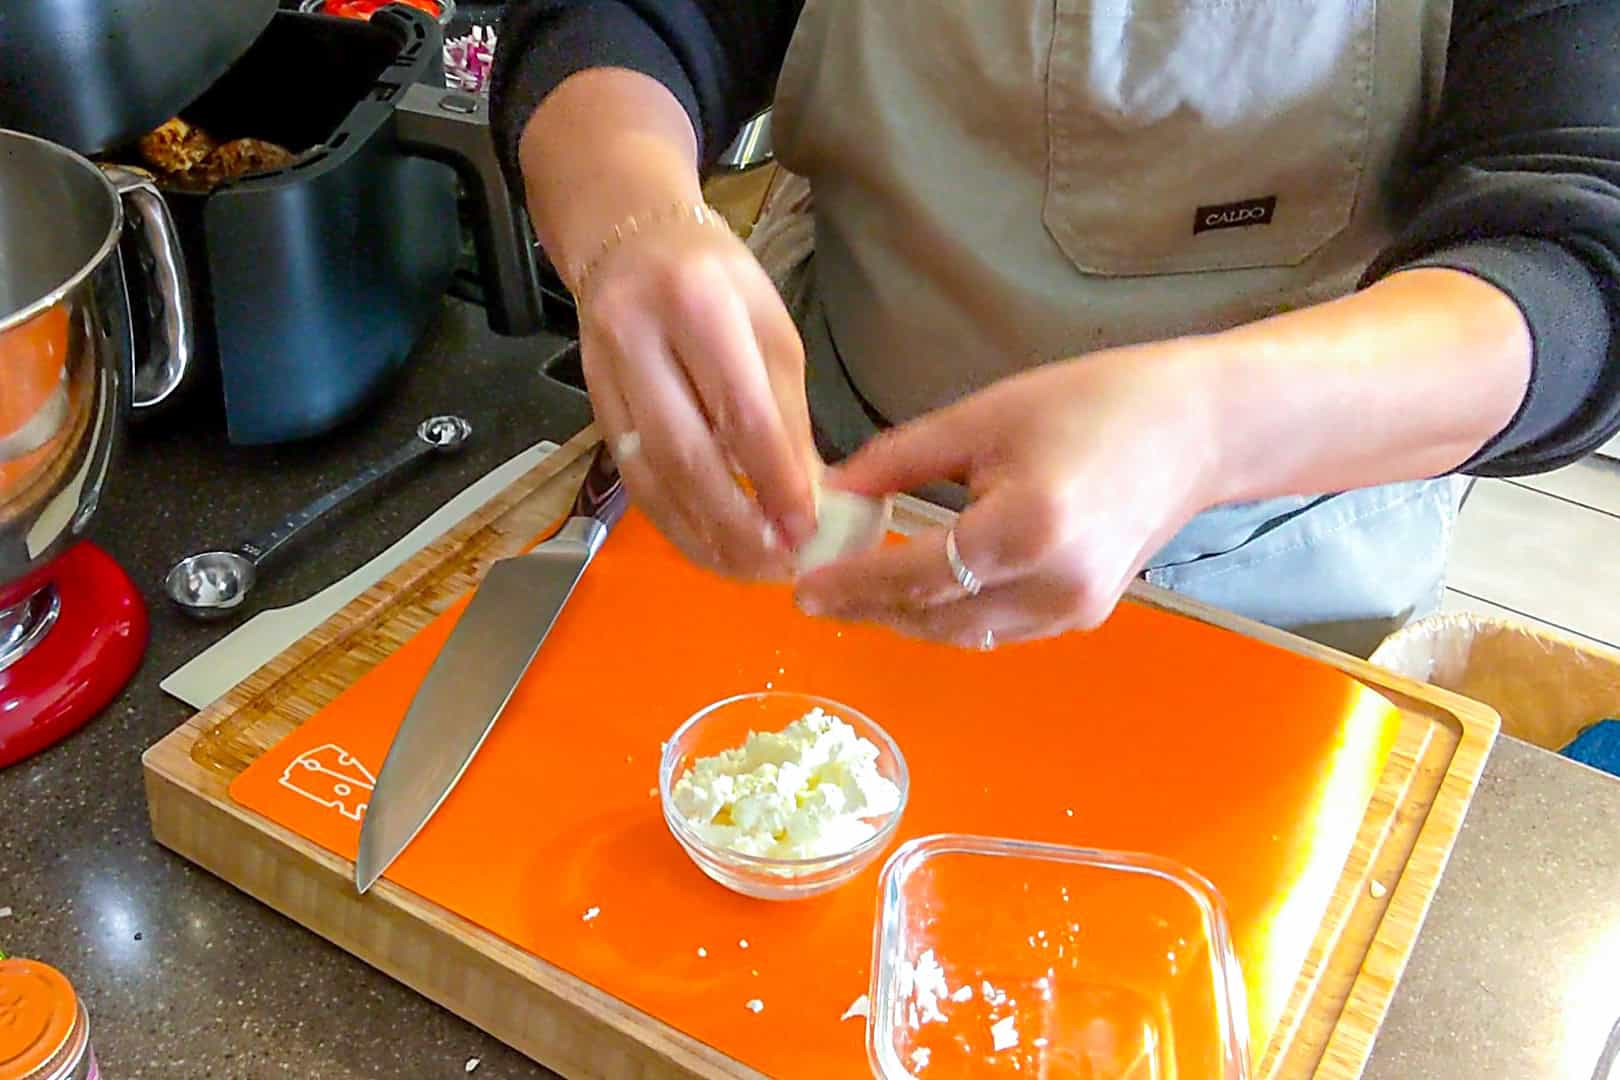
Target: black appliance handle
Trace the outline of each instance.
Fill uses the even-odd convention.
[[[477,205],[474,239],[484,283],[489,324],[496,333],[512,336],[533,335],[545,327],[533,236],[520,202],[514,198],[499,164],[489,126],[488,97],[412,83],[399,98],[394,113],[398,142],[407,152],[447,163],[456,169]]]

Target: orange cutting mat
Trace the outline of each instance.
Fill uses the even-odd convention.
[[[1202,623],[1128,603],[1100,631],[978,655],[907,641],[880,629],[838,626],[798,614],[786,589],[723,582],[690,566],[634,511],[613,531],[464,780],[387,877],[761,1072],[784,1077],[856,1076],[866,1072],[862,1024],[838,1018],[867,987],[877,868],[826,898],[781,905],[738,897],[700,875],[666,832],[655,790],[660,741],[691,713],[722,696],[767,687],[808,691],[850,703],[889,729],[907,757],[914,787],[900,836],[959,831],[1162,853],[1206,874],[1226,897],[1243,966],[1257,1056],[1293,986],[1395,735],[1399,714],[1383,698],[1325,664]],[[466,604],[462,600],[256,761],[229,788],[235,801],[352,860],[368,786],[423,675]]]

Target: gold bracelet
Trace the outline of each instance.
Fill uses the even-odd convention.
[[[651,227],[687,221],[697,225],[719,228],[729,236],[736,236],[726,219],[708,203],[693,203],[680,201],[658,211],[639,216],[630,216],[613,228],[590,259],[577,265],[572,275],[571,291],[577,303],[583,303],[587,283],[601,261],[626,240]]]

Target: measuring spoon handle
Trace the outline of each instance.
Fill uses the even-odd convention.
[[[265,533],[242,543],[237,550],[257,566],[315,521],[376,483],[430,453],[453,451],[460,448],[472,431],[469,422],[457,416],[439,416],[423,421],[410,441],[386,457],[374,463],[340,486],[326,493],[284,519]]]

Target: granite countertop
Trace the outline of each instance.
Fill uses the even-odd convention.
[[[589,420],[583,396],[541,375],[538,364],[559,342],[504,339],[489,333],[478,309],[451,300],[405,373],[358,423],[304,446],[229,448],[217,419],[205,414],[156,421],[131,436],[92,527],[94,535],[128,570],[151,604],[152,641],[136,679],[102,715],[64,744],[0,773],[0,910],[0,948],[51,962],[68,973],[85,1000],[102,1066],[114,1077],[460,1078],[475,1057],[478,1079],[551,1075],[432,1003],[154,844],[148,826],[138,755],[185,719],[187,708],[162,694],[157,683],[232,625],[191,623],[162,603],[157,586],[171,561],[190,551],[241,539],[388,450],[432,412],[461,412],[476,431],[463,455],[430,462],[308,538],[261,586],[266,607],[298,600],[362,564],[487,470],[540,439],[564,440]],[[1457,1077],[1479,1080],[1588,1077],[1620,1009],[1620,783],[1513,740],[1502,740],[1494,755],[1366,1075],[1382,1080]]]

